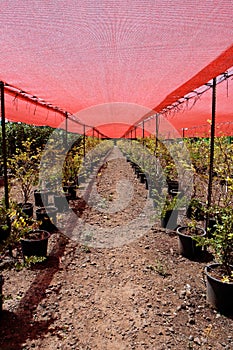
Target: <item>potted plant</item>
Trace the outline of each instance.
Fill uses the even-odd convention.
[[[212,306],[225,313],[233,314],[233,297],[232,299],[233,291],[233,214],[232,207],[226,207],[220,209],[211,237],[202,237],[197,239],[198,244],[209,248],[215,259],[214,262],[205,267],[206,282],[207,290],[207,299]]]
[[[46,256],[47,252],[48,240],[51,234],[45,230],[40,230],[38,221],[31,218],[24,214],[22,210],[17,206],[12,206],[9,210],[9,216],[11,220],[11,229],[7,244],[8,243],[14,245],[20,242],[23,256],[25,258],[26,255],[28,257],[33,256]]]
[[[188,224],[184,226],[180,226],[177,228],[178,242],[178,247],[179,253],[185,257],[192,259],[200,256],[202,252],[202,247],[198,245],[195,239],[198,235],[202,237],[206,236],[206,232],[204,228],[197,226],[197,221],[193,218]]]
[[[45,230],[49,232],[52,232],[56,230],[57,220],[57,216],[58,208],[52,205],[49,205],[45,207],[40,207],[36,209],[36,218],[40,223],[39,227],[41,230]]]
[[[40,151],[39,149],[33,149],[33,144],[34,144],[33,140],[27,140],[22,143],[22,148],[17,148],[15,153],[13,157],[9,159],[9,166],[12,171],[13,178],[17,181],[21,188],[21,192],[23,201],[20,204],[24,212],[29,216],[33,216],[33,204],[28,202],[29,199],[32,193],[33,187],[37,182],[38,178],[39,169]]]
[[[48,205],[48,197],[49,193],[47,189],[39,188],[35,190],[34,189],[34,194],[35,206],[39,207],[43,207]]]
[[[174,230],[177,228],[178,210],[181,205],[182,207],[183,199],[184,198],[173,197],[169,195],[163,196],[163,193],[160,193],[157,189],[153,189],[153,201],[154,207],[158,212],[160,216],[161,225],[162,227],[170,230]]]
[[[177,228],[178,212],[178,208],[176,199],[175,197],[171,199],[167,197],[163,208],[161,214],[161,226],[164,228],[171,229],[169,230],[174,230]]]

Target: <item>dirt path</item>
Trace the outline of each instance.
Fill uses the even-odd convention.
[[[39,267],[32,269],[23,269],[17,272],[13,269],[3,271],[5,278],[4,295],[10,297],[5,302],[0,327],[1,333],[0,350],[41,349],[110,350],[121,349],[130,350],[153,349],[157,350],[174,349],[180,350],[191,349],[233,349],[233,319],[221,315],[210,308],[206,302],[202,271],[206,262],[188,260],[178,255],[177,238],[173,232],[169,234],[151,222],[151,204],[144,185],[139,183],[130,166],[116,148],[97,177],[95,198],[100,195],[101,200],[91,202],[80,209],[81,200],[72,203],[73,211],[80,213],[75,224],[80,227],[75,231],[73,221],[70,226],[75,232],[71,234],[76,240],[66,239],[63,234],[54,233],[50,239],[48,260]],[[69,213],[64,221],[63,229],[69,226]],[[88,225],[89,237],[85,225]],[[80,244],[79,239],[86,244]]]

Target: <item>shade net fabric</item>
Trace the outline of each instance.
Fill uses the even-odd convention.
[[[143,135],[143,126],[139,122],[162,111],[168,106],[192,91],[202,86],[233,67],[233,11],[232,0],[214,1],[185,1],[143,0],[61,1],[9,0],[1,3],[0,20],[1,49],[0,72],[0,80],[6,84],[6,119],[13,121],[19,121],[37,125],[48,125],[56,128],[61,127],[77,133],[95,134],[97,129],[103,137],[119,138]],[[211,88],[197,98],[187,101],[181,107],[160,115],[160,131],[164,137],[177,137],[185,130],[186,136],[206,136],[209,132],[211,113]],[[232,124],[233,87],[231,77],[217,86],[217,133],[222,134],[232,134],[233,129]],[[155,133],[155,119],[144,122],[144,136]],[[69,120],[66,124],[66,114]]]

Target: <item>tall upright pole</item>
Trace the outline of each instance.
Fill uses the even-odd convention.
[[[209,173],[208,192],[207,204],[207,208],[209,209],[211,205],[212,197],[212,186],[213,176],[214,156],[214,149],[215,135],[215,131],[216,111],[216,78],[213,78],[212,95],[212,112],[211,129],[210,148],[210,156]],[[209,215],[207,211],[206,229],[208,227],[209,221]]]
[[[155,131],[156,132],[155,139],[155,151],[157,150],[158,146],[158,136],[159,126],[159,122],[158,117],[159,119],[159,114],[156,114],[156,118],[155,120],[156,124]]]
[[[136,135],[137,126],[135,126],[135,140],[137,136]]]
[[[142,131],[143,143],[143,147],[144,145],[144,138],[145,134],[144,127],[144,121],[143,119],[142,126]]]
[[[5,205],[8,210],[9,207],[9,196],[8,185],[7,166],[7,156],[6,137],[5,118],[5,93],[4,84],[1,80],[0,84],[1,98],[1,115],[2,135],[2,150],[3,160],[4,180],[5,202]]]
[[[85,158],[86,152],[86,129],[84,124],[83,127],[83,154]]]
[[[68,142],[66,141],[68,141],[67,137],[68,129],[68,114],[66,111],[65,116],[65,145],[67,148]]]

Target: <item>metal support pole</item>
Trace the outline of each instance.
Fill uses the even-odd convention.
[[[144,145],[144,138],[145,134],[144,129],[144,120],[142,123],[142,131],[143,143],[143,147]]]
[[[94,133],[95,131],[93,126],[92,133],[92,138],[94,138]]]
[[[136,135],[137,126],[135,126],[135,140],[137,136]]]
[[[68,127],[68,115],[66,111],[65,116],[65,145],[67,148],[68,142],[66,141],[68,141],[67,137]]]
[[[155,119],[156,123],[156,127],[155,132],[156,132],[155,139],[155,151],[157,150],[158,146],[158,138],[159,124],[159,119],[158,121],[159,116],[160,115],[156,114],[156,121]]]
[[[185,136],[185,131],[189,130],[187,129],[189,128],[182,128],[182,137],[184,140]]]
[[[211,205],[212,195],[212,187],[213,175],[214,155],[214,150],[215,134],[215,130],[216,110],[216,78],[213,78],[212,95],[212,114],[211,129],[210,148],[210,155],[209,174],[208,193],[207,204],[207,208],[209,209]],[[207,229],[209,222],[209,214],[207,211],[206,227]]]
[[[86,129],[84,124],[83,127],[83,154],[85,158],[86,152]]]
[[[5,205],[8,210],[9,207],[9,194],[8,185],[7,166],[7,156],[6,137],[5,118],[5,98],[4,83],[2,82],[0,82],[1,100],[1,115],[2,135],[2,150],[3,160],[4,180],[5,200]]]
[[[131,143],[132,141],[132,129],[131,131]]]

